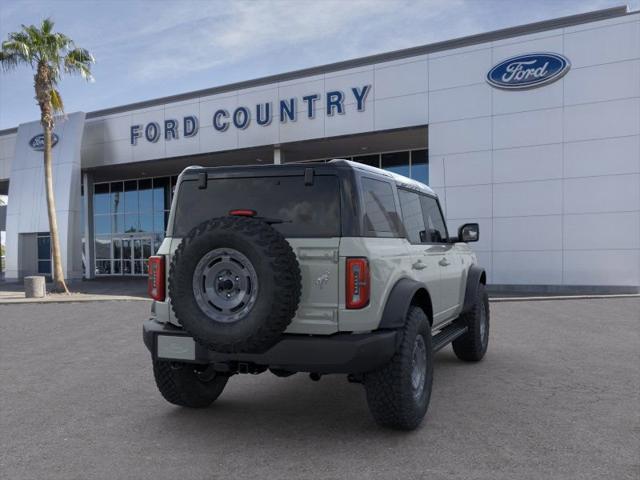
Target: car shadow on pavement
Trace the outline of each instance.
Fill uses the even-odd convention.
[[[394,437],[407,433],[380,429],[375,423],[368,410],[365,391],[361,385],[348,383],[345,375],[327,375],[318,382],[310,381],[308,374],[300,373],[287,378],[278,378],[268,373],[256,376],[235,376],[231,378],[224,393],[211,407],[204,409],[188,409],[166,405],[166,409],[157,409],[156,420],[171,430],[174,436],[192,440],[200,434],[204,441],[213,430],[216,437],[245,437],[252,440],[260,437],[279,438],[284,442],[307,439],[310,431],[314,432],[320,442],[325,438],[362,441],[362,433],[372,433]],[[435,367],[438,383],[448,382],[449,373],[442,370],[463,369],[467,366],[452,355],[441,355],[436,356]],[[423,424],[428,424],[430,420],[429,411]]]

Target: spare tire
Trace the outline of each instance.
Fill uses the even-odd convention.
[[[247,217],[221,217],[204,222],[193,229],[183,240],[174,254],[169,273],[169,293],[174,313],[184,329],[192,335],[197,342],[214,351],[230,353],[237,352],[262,352],[276,343],[295,315],[301,295],[301,275],[296,256],[286,239],[270,225],[261,220]]]

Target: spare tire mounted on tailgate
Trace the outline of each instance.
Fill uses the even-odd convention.
[[[244,217],[221,217],[204,222],[193,229],[183,240],[174,255],[171,265],[169,279],[169,291],[173,310],[183,327],[201,344],[215,351],[224,352],[261,352],[275,344],[294,316],[299,303],[301,288],[301,275],[296,256],[286,239],[274,228],[260,219]]]

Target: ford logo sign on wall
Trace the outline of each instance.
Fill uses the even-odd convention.
[[[487,75],[487,82],[497,88],[511,90],[535,88],[548,84],[560,78],[566,74],[570,68],[571,64],[567,58],[559,54],[551,53],[534,53],[513,57],[505,60],[492,68]]]
[[[38,134],[31,138],[29,144],[34,150],[39,151],[44,151],[45,144],[44,139],[44,134]],[[52,148],[58,143],[59,137],[54,133],[52,133]]]

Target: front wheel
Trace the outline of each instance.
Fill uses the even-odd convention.
[[[486,353],[488,347],[489,335],[489,322],[490,320],[488,295],[483,284],[479,284],[476,292],[476,296],[473,306],[470,311],[462,315],[460,319],[468,329],[466,333],[452,342],[453,351],[460,360],[471,362],[476,362],[481,360]]]
[[[204,408],[210,406],[219,396],[225,387],[229,376],[217,375],[212,379],[207,379],[202,375],[198,365],[160,361],[153,361],[153,371],[157,387],[162,395],[168,402],[180,406],[192,408]]]
[[[433,355],[430,324],[423,310],[412,305],[409,310],[404,328],[399,333],[402,337],[400,346],[389,363],[380,370],[366,374],[364,380],[368,405],[376,422],[382,426],[402,430],[412,430],[419,426],[428,408],[431,393],[433,376]]]

